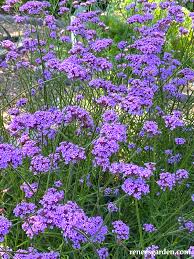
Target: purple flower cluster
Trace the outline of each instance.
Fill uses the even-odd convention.
[[[118,241],[127,240],[129,237],[129,228],[123,221],[119,220],[112,222],[113,228],[112,232],[116,234],[116,237]]]
[[[38,187],[38,183],[35,182],[30,184],[31,183],[26,183],[24,182],[20,187],[20,188],[25,194],[25,198],[31,198],[37,191]]]
[[[119,143],[122,142],[126,142],[126,126],[117,122],[117,118],[116,114],[112,113],[111,116],[114,116],[114,122],[110,121],[109,123],[105,122],[102,126],[100,130],[100,134],[99,138],[95,141],[94,142],[92,153],[95,157],[94,161],[94,165],[97,165],[102,167],[104,171],[107,170],[110,164],[110,160],[111,156],[119,151]]]
[[[194,231],[194,222],[191,220],[187,220],[181,217],[179,217],[178,220],[180,226],[179,229],[181,230],[185,230],[189,232],[189,233],[193,233]]]
[[[122,185],[122,190],[130,196],[132,196],[136,199],[138,199],[138,200],[142,198],[142,196],[148,194],[150,192],[149,185],[141,178],[134,179],[132,178],[127,178]]]
[[[112,41],[113,43],[112,39],[104,39],[100,40],[100,39],[93,42],[90,43],[90,45],[91,49],[95,52],[100,52],[105,49],[109,47],[110,45],[111,47]]]
[[[184,121],[182,119],[182,115],[180,111],[173,111],[172,114],[164,116],[163,119],[164,117],[166,127],[170,129],[171,130],[173,130],[178,127],[183,127],[184,125]]]
[[[159,181],[158,179],[157,183],[159,186],[163,191],[167,189],[172,190],[175,185],[177,184],[181,184],[184,180],[189,178],[189,173],[184,169],[178,169],[175,173],[163,172],[165,173],[160,173],[159,177]]]
[[[61,142],[59,146],[56,151],[61,154],[62,157],[66,165],[67,164],[72,163],[76,163],[81,160],[84,160],[86,157],[85,153],[84,148],[79,147],[79,146],[69,142]]]
[[[21,203],[17,205],[15,209],[13,211],[14,215],[17,217],[23,218],[27,216],[29,214],[33,214],[35,212],[36,206],[35,204],[26,202],[21,202]]]
[[[19,11],[22,12],[26,12],[26,13],[31,15],[35,15],[39,14],[49,7],[50,7],[50,3],[45,1],[40,2],[38,1],[28,1],[28,2],[24,4],[21,7],[20,5]]]
[[[17,250],[14,256],[13,255],[13,259],[31,259],[29,258],[38,259],[45,259],[43,258],[52,259],[59,259],[60,257],[59,258],[59,253],[51,251],[52,252],[40,252],[33,248],[34,247],[29,247],[28,250],[21,249]]]
[[[111,202],[109,202],[107,207],[109,212],[117,212],[118,210],[118,208],[115,203]]]
[[[31,238],[43,232],[48,228],[57,228],[61,230],[63,234],[64,238],[70,240],[75,248],[79,248],[82,243],[87,243],[89,238],[90,242],[99,243],[103,242],[107,233],[107,228],[108,227],[104,226],[102,218],[98,216],[94,217],[88,217],[84,212],[75,202],[69,201],[65,204],[62,203],[64,196],[64,192],[58,190],[54,188],[49,188],[39,203],[43,206],[37,210],[35,214],[26,218],[25,219],[22,227],[26,234]],[[15,214],[20,217],[26,215],[25,209],[28,204],[24,203],[15,209]],[[30,207],[34,211],[35,207]]]
[[[20,149],[14,147],[13,145],[9,144],[0,144],[0,169],[4,169],[8,167],[8,166],[12,166],[12,167],[16,168],[22,164],[22,160],[23,158],[22,153]]]
[[[142,130],[140,134],[141,134],[141,136],[145,134],[146,134],[151,137],[157,135],[161,133],[158,128],[158,126],[156,122],[152,121],[146,121],[143,126]]]
[[[1,9],[14,15],[15,21],[23,30],[19,48],[11,39],[5,39],[0,44],[5,54],[0,63],[0,69],[4,75],[13,74],[22,79],[26,88],[19,99],[15,98],[9,103],[15,103],[6,113],[6,118],[0,138],[0,168],[2,172],[2,182],[5,187],[2,191],[3,207],[0,211],[5,211],[9,216],[9,207],[14,217],[13,230],[10,235],[13,239],[16,225],[18,238],[14,242],[15,247],[21,247],[20,250],[5,247],[5,252],[0,248],[0,256],[4,259],[12,258],[17,259],[56,259],[63,257],[62,244],[66,243],[65,255],[74,254],[69,244],[75,249],[84,248],[79,255],[82,256],[93,247],[100,259],[118,256],[113,253],[119,248],[119,252],[129,247],[130,227],[124,223],[135,201],[144,206],[145,210],[140,212],[142,222],[150,222],[144,212],[151,201],[155,205],[159,200],[159,208],[163,208],[163,199],[158,200],[159,193],[154,195],[155,188],[163,190],[169,199],[177,190],[176,186],[188,187],[193,174],[189,174],[192,156],[189,151],[184,154],[182,145],[190,145],[193,128],[192,117],[188,108],[192,99],[185,97],[194,81],[194,72],[191,64],[187,69],[184,60],[185,56],[178,52],[169,50],[176,42],[177,49],[192,38],[194,25],[194,13],[185,11],[176,1],[165,1],[158,3],[146,0],[140,0],[133,2],[126,7],[127,19],[125,25],[129,28],[120,42],[109,38],[112,32],[107,25],[109,21],[103,18],[98,8],[104,6],[106,1],[89,0],[83,1],[73,1],[61,0],[54,6],[48,1],[29,1],[7,0]],[[38,251],[33,247],[26,248],[26,241],[18,229],[20,222],[28,238],[33,240],[34,247],[43,235],[46,242],[43,247],[47,245],[46,234],[56,235],[60,240],[58,249],[62,253]],[[6,217],[0,215],[0,242],[4,242],[4,237],[9,231],[12,225]],[[148,244],[145,250],[144,258],[155,258],[155,253],[159,246]],[[182,228],[190,233],[194,233],[194,224],[192,220],[181,220]],[[152,223],[146,223],[142,225],[143,232],[152,233],[158,231]],[[20,188],[22,197],[19,203],[12,193],[17,183]],[[133,211],[127,222],[133,221],[134,238],[139,227],[133,219]],[[10,179],[17,168],[18,175],[15,185]],[[74,175],[63,174],[63,171],[71,170],[73,164]],[[192,43],[184,54],[192,53]],[[49,237],[49,246],[52,250],[52,238]],[[112,235],[107,228],[112,224]],[[155,214],[154,208],[151,212],[151,219]],[[103,222],[103,213],[108,214]],[[120,218],[115,221],[116,214]],[[175,36],[171,37],[172,29]],[[181,62],[176,58],[181,56]],[[177,236],[174,230],[173,238]],[[104,242],[107,235],[106,247]],[[8,239],[9,244],[14,243]],[[190,201],[194,200],[193,194]]]
[[[5,234],[6,236],[9,232],[12,225],[12,224],[8,219],[3,216],[0,216],[0,242],[3,242],[4,240]]]
[[[97,252],[100,259],[104,259],[108,258],[109,255],[108,250],[106,247],[104,247],[99,249],[98,248]]]
[[[154,225],[149,223],[150,224],[145,223],[144,225],[143,223],[143,230],[146,232],[151,233],[157,231],[157,230]]]

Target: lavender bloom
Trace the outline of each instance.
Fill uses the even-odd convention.
[[[125,41],[120,41],[117,46],[118,48],[122,50],[123,49],[127,46],[128,43]]]
[[[184,125],[184,123],[181,117],[182,117],[182,115],[180,111],[178,111],[174,110],[171,115],[167,115],[162,117],[164,118],[166,127],[170,129],[171,130],[173,130],[178,127],[183,127]]]
[[[91,43],[90,45],[91,49],[95,52],[100,52],[105,49],[112,45],[113,42],[112,39],[100,39],[96,40],[97,41]]]
[[[165,191],[168,187],[170,191],[171,190],[173,190],[171,189],[175,186],[176,182],[176,178],[175,174],[169,173],[170,172],[166,172],[164,173],[160,173],[159,180],[158,179],[157,183],[162,190]]]
[[[115,203],[111,202],[109,202],[107,208],[108,206],[108,211],[111,212],[117,212],[118,210],[118,208]]]
[[[188,250],[189,250],[189,252],[192,258],[194,258],[194,246],[190,246]]]
[[[12,224],[8,219],[3,216],[0,216],[0,242],[3,242],[4,240],[4,236],[8,234],[12,225]]]
[[[61,155],[64,160],[65,164],[74,163],[76,163],[82,160],[86,159],[86,157],[85,153],[84,148],[80,147],[79,146],[69,142],[61,142],[59,146],[56,150],[56,152],[60,153]]]
[[[102,167],[104,172],[109,167],[110,163],[109,159],[114,153],[118,152],[119,148],[119,142],[125,142],[126,140],[126,126],[122,124],[113,122],[115,123],[106,123],[102,125],[100,132],[100,137],[95,141],[94,142],[94,146],[92,152],[92,153],[95,157],[94,161],[94,165],[98,165]]]
[[[102,116],[104,124],[105,123],[111,123],[119,121],[118,120],[118,115],[112,110],[107,110]]]
[[[50,7],[50,3],[45,1],[40,2],[38,1],[28,1],[28,2],[24,4],[21,7],[20,5],[19,11],[22,12],[27,12],[28,14],[35,15],[40,14],[45,9],[49,7]]]
[[[186,143],[186,140],[183,138],[175,138],[175,143],[178,145],[182,145]]]
[[[1,42],[1,46],[6,49],[11,50],[15,50],[16,48],[15,44],[11,41],[9,40],[4,40]]]
[[[44,231],[47,227],[47,223],[46,225],[44,217],[37,215],[33,216],[32,216],[26,219],[24,223],[22,224],[22,228],[25,232],[28,237],[32,239],[34,235],[38,235],[39,233],[44,232]]]
[[[51,251],[52,252],[39,252],[35,249],[31,247],[29,248],[27,249],[29,250],[24,250],[20,249],[16,251],[15,256],[14,254],[13,259],[29,259],[27,258],[40,259],[38,258],[43,259],[45,258],[50,259],[59,259],[59,253]]]
[[[16,107],[21,107],[25,105],[27,105],[25,104],[29,101],[28,100],[27,98],[24,98],[20,99],[18,102],[17,100]]]
[[[131,24],[136,23],[144,23],[153,19],[153,15],[148,13],[143,15],[137,14],[136,14],[132,16],[129,18],[128,17],[127,23]]]
[[[191,195],[191,199],[194,203],[194,194]]]
[[[11,257],[11,255],[12,249],[11,249],[8,247],[3,247],[5,246],[1,247],[0,245],[0,258],[5,259],[10,259]]]
[[[82,66],[81,66],[77,60],[66,59],[60,64],[59,69],[61,71],[66,73],[68,78],[74,80],[86,80],[90,78],[90,77],[86,69]]]
[[[78,121],[80,124],[80,128],[88,128],[92,129],[94,125],[93,119],[92,118],[89,113],[89,112],[82,108],[78,106],[68,106],[63,109],[64,119],[65,124],[69,124],[73,122],[74,121]]]
[[[38,187],[38,183],[34,182],[34,183],[29,184],[31,183],[26,184],[28,183],[23,183],[20,187],[20,188],[25,194],[25,198],[31,198],[37,191]]]
[[[109,255],[108,250],[106,247],[104,247],[99,249],[98,248],[97,252],[100,259],[104,259],[108,258]]]
[[[41,150],[40,149],[37,145],[38,144],[34,141],[32,140],[28,140],[24,142],[21,149],[22,151],[23,156],[26,157],[32,157],[39,154]]]
[[[184,224],[184,228],[190,232],[188,233],[190,233],[194,232],[194,222],[192,221],[186,221]]]
[[[143,135],[145,134],[143,133],[149,134],[147,135],[151,137],[157,135],[161,133],[158,129],[158,126],[156,122],[152,121],[146,121],[143,126],[142,130],[140,134]]]
[[[59,180],[57,181],[55,181],[54,184],[55,187],[59,188],[63,185],[61,181]]]
[[[164,153],[167,155],[172,155],[173,151],[168,149],[169,150],[165,150]]]
[[[167,160],[169,164],[174,164],[180,162],[181,158],[182,160],[182,155],[178,153],[177,154],[172,156]]]
[[[153,245],[150,246],[145,249],[144,259],[155,259],[156,258],[155,255],[156,257],[156,252],[159,248],[159,246]]]
[[[13,211],[13,212],[16,217],[24,218],[25,216],[29,214],[33,214],[35,212],[36,206],[34,203],[21,202],[21,203],[17,205]]]
[[[189,174],[188,171],[187,171],[184,169],[178,169],[175,174],[175,177],[178,184],[181,184],[183,180],[188,179],[189,178]]]
[[[142,178],[150,178],[153,173],[153,169],[155,169],[150,167],[149,166],[145,168],[131,163],[127,164],[129,163],[119,162],[121,163],[112,163],[110,167],[109,168],[110,172],[114,174],[123,174],[124,177],[132,176],[136,176]]]
[[[34,175],[45,173],[46,173],[53,170],[57,168],[57,163],[56,163],[59,158],[60,157],[56,154],[53,155],[55,156],[51,155],[50,157],[45,157],[41,155],[37,155],[32,158],[30,167],[30,171],[32,171]]]
[[[144,225],[143,223],[143,230],[146,232],[151,233],[156,231],[157,230],[154,226],[153,224],[149,224],[145,223]]]
[[[22,164],[22,162],[23,158],[22,153],[20,149],[16,148],[10,144],[0,144],[0,169],[4,169],[8,167],[9,166],[14,166],[12,167],[16,168]]]
[[[117,220],[117,221],[112,222],[113,228],[112,232],[116,234],[116,237],[118,241],[127,240],[129,237],[129,230],[130,230],[128,226],[122,221],[121,220]]]
[[[182,230],[186,230],[190,233],[194,232],[194,222],[190,220],[185,220],[184,218],[180,217],[179,216],[178,221],[180,225],[179,229]]]
[[[107,196],[111,195],[112,191],[113,190],[109,187],[104,190],[104,195]]]
[[[122,185],[122,190],[130,196],[132,196],[136,199],[140,200],[142,197],[142,195],[145,195],[149,193],[150,192],[149,187],[149,186],[143,179],[139,178],[135,179],[131,178],[127,178]]]

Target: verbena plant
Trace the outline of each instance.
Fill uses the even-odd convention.
[[[14,72],[14,80],[18,80],[17,94],[13,97],[5,96],[5,100],[1,104],[1,136],[0,153],[1,183],[0,250],[1,258],[140,258],[140,255],[131,255],[131,250],[146,250],[144,258],[153,258],[158,249],[176,250],[188,250],[189,257],[194,257],[193,236],[194,229],[193,206],[194,199],[193,180],[193,98],[192,85],[194,78],[194,70],[185,67],[193,60],[193,54],[187,51],[189,42],[184,39],[190,33],[193,41],[193,31],[188,32],[182,25],[185,20],[185,14],[181,6],[172,1],[157,3],[146,1],[137,1],[127,6],[126,33],[126,40],[115,43],[108,35],[108,29],[102,21],[94,0],[90,0],[84,3],[74,2],[70,5],[65,1],[57,2],[60,21],[47,11],[54,8],[47,2],[29,1],[22,5],[16,0],[8,0],[2,8],[7,12],[16,13],[15,22],[27,26],[19,47],[10,40],[1,41],[1,47],[7,51],[1,62],[1,69],[5,74]],[[169,32],[174,25],[177,29],[176,39],[181,41],[185,50],[181,60],[174,59],[177,53],[169,48]],[[72,18],[72,8],[78,10]],[[189,13],[190,19],[194,18],[193,13]],[[156,15],[156,9],[161,13]],[[107,38],[100,37],[107,34]],[[165,258],[172,257],[165,254]]]

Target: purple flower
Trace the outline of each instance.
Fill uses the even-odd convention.
[[[168,188],[170,189],[168,190],[173,190],[171,189],[175,186],[176,182],[176,178],[175,174],[169,173],[170,172],[166,172],[164,173],[160,173],[159,177],[159,181],[158,179],[157,183],[162,190],[164,191]]]
[[[149,224],[145,223],[144,225],[143,223],[143,230],[146,232],[151,233],[156,231],[157,230],[154,226],[153,224]]]
[[[59,146],[56,150],[56,152],[60,153],[65,163],[65,164],[76,163],[82,160],[86,159],[85,151],[84,148],[80,147],[79,146],[69,142],[61,142]]]
[[[19,11],[22,12],[27,12],[28,14],[35,15],[40,14],[45,9],[49,7],[50,7],[50,3],[45,1],[40,2],[38,1],[29,1],[27,2],[21,6],[20,5]]]
[[[64,119],[65,124],[69,124],[75,121],[78,121],[81,129],[85,128],[89,128],[92,129],[94,125],[94,124],[93,120],[88,111],[78,106],[68,106],[63,109]]]
[[[111,212],[117,212],[118,210],[118,208],[115,203],[111,202],[109,202],[107,208],[108,206],[108,211]]]
[[[188,250],[189,250],[189,252],[192,258],[194,258],[194,246],[190,246]]]
[[[141,135],[144,135],[144,133],[149,134],[147,135],[151,137],[159,134],[162,132],[159,131],[157,123],[154,121],[146,121],[143,126],[141,133]]]
[[[21,99],[18,101],[17,101],[16,105],[17,107],[21,107],[25,105],[27,105],[25,104],[29,101],[28,100],[27,98],[23,98]]]
[[[52,155],[52,154],[47,157],[45,157],[41,155],[37,155],[32,158],[30,167],[30,171],[32,171],[34,175],[45,173],[52,171],[57,168],[57,162],[59,159],[59,155],[57,154]]]
[[[169,128],[171,129],[169,130],[173,130],[178,127],[183,127],[184,125],[184,123],[182,119],[182,113],[179,111],[174,110],[171,115],[169,115],[163,116],[165,123],[166,127]]]
[[[109,256],[108,249],[105,247],[98,249],[97,252],[100,259],[105,259]]]
[[[135,179],[131,178],[127,178],[122,185],[122,190],[130,196],[132,196],[138,200],[142,198],[142,195],[145,195],[149,193],[150,192],[149,187],[149,186],[143,179],[139,178]]]
[[[156,257],[156,252],[159,248],[159,246],[153,245],[150,246],[146,248],[145,247],[144,259],[155,259],[156,258],[155,255]]]
[[[8,219],[3,216],[0,216],[0,242],[3,242],[4,240],[4,236],[8,234],[12,225],[12,224]]]
[[[182,145],[186,143],[186,140],[183,138],[175,138],[175,143],[178,145]]]
[[[136,23],[144,23],[153,19],[153,15],[148,13],[143,15],[137,14],[136,14],[132,16],[129,18],[128,17],[127,23],[131,24]]]
[[[11,249],[8,247],[3,246],[2,248],[0,245],[0,258],[5,259],[10,259],[11,257],[11,255],[12,249]]]
[[[104,124],[105,123],[111,123],[119,121],[118,120],[118,115],[112,110],[107,110],[102,116]]]
[[[176,181],[179,183],[177,184],[181,184],[183,180],[188,179],[189,178],[189,174],[188,171],[187,171],[184,169],[178,169],[175,174]]]
[[[38,183],[34,182],[34,183],[29,184],[31,183],[26,184],[28,183],[23,183],[20,187],[21,190],[24,191],[25,195],[25,198],[31,198],[37,191],[38,187]]]
[[[16,148],[10,144],[0,144],[0,169],[4,169],[8,167],[9,166],[14,166],[12,167],[16,168],[22,164],[22,162],[23,158],[22,153],[20,149]]]
[[[61,181],[59,180],[54,182],[54,186],[58,188],[62,186],[63,185]]]
[[[182,160],[182,155],[178,153],[177,154],[172,156],[167,160],[169,164],[174,164],[180,162],[181,158]]]
[[[34,235],[37,235],[42,232],[47,228],[47,223],[46,225],[44,217],[37,215],[33,216],[28,217],[22,225],[22,228],[25,232],[28,237],[32,239]]]
[[[29,214],[33,214],[35,212],[36,206],[34,203],[21,202],[21,203],[17,205],[13,211],[13,212],[16,217],[24,218],[25,216]]]
[[[127,44],[127,41],[120,41],[117,46],[118,48],[122,50],[123,49],[127,46],[128,42]]]
[[[122,221],[121,220],[117,220],[117,221],[112,222],[113,228],[112,232],[116,234],[116,237],[118,241],[126,240],[129,239],[129,230],[130,230],[128,226]]]
[[[104,190],[104,195],[107,196],[111,195],[112,191],[113,190],[109,187]]]
[[[113,43],[112,39],[99,39],[94,42],[90,43],[90,45],[91,49],[95,52],[100,52],[105,49],[112,45],[112,41]]]

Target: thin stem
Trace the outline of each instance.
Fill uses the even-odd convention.
[[[144,247],[144,242],[143,238],[142,229],[140,218],[139,209],[138,205],[138,201],[135,199],[136,214],[138,223],[139,232],[140,240],[141,248],[143,251]]]

